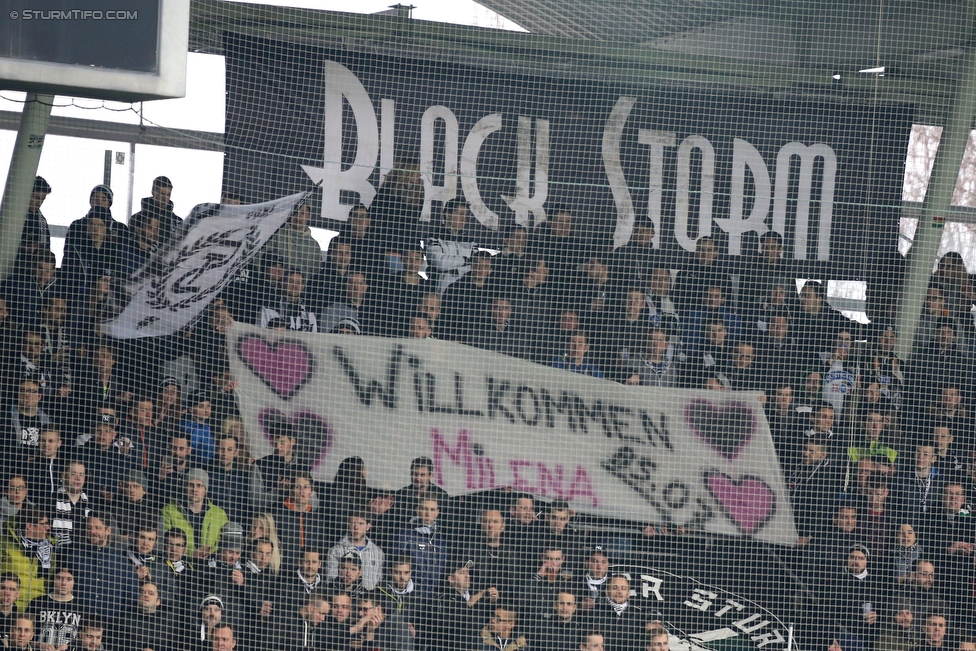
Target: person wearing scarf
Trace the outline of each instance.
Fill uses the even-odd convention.
[[[157,574],[152,577],[158,586],[161,598],[164,604],[177,604],[184,588],[192,582],[195,576],[194,567],[186,557],[187,546],[186,535],[181,529],[174,528],[166,532],[164,536],[165,546],[165,556]]]
[[[46,538],[39,540],[35,540],[23,531],[20,534],[20,541],[23,546],[38,562],[43,569],[50,569],[53,556],[53,543]]]
[[[397,612],[407,623],[415,633],[415,623],[421,615],[418,611],[419,605],[419,598],[412,577],[412,565],[409,557],[402,556],[392,559],[388,573],[389,579],[386,583],[378,587],[378,591],[387,601],[386,612]]]
[[[936,448],[931,439],[918,440],[915,447],[914,464],[905,463],[896,474],[891,486],[896,509],[904,522],[922,523],[938,508],[944,485],[943,478],[935,464],[936,458]]]
[[[186,538],[184,533],[180,530],[173,529],[167,532],[167,554],[166,565],[174,575],[182,575],[193,570],[193,566],[186,557],[185,553],[186,547]]]
[[[302,591],[307,595],[313,594],[322,584],[323,578],[319,571],[321,567],[320,553],[316,551],[305,551],[297,574]]]
[[[331,591],[335,593],[344,593],[354,597],[358,597],[367,591],[363,582],[362,571],[362,561],[358,554],[351,552],[341,559],[337,578],[332,581],[330,585]]]
[[[48,575],[54,560],[54,544],[48,537],[50,526],[50,518],[39,509],[31,505],[26,505],[8,526],[0,546],[0,574],[11,572],[20,578],[20,597],[16,603],[19,611],[23,612],[31,600],[47,593]]]
[[[212,649],[213,632],[223,623],[225,610],[224,603],[220,596],[213,594],[208,594],[202,600],[199,608],[200,618],[191,625],[186,635],[183,649]]]
[[[71,461],[62,475],[62,485],[52,497],[54,518],[52,522],[52,535],[55,539],[58,547],[64,547],[71,544],[75,532],[84,530],[84,525],[92,510],[91,502],[84,488],[86,477],[86,471],[85,464],[79,461]]]
[[[642,345],[643,351],[633,350],[629,357],[622,360],[625,370],[626,384],[630,385],[672,387],[677,385],[680,371],[680,356],[669,332],[663,328],[654,328],[648,334]]]
[[[137,534],[130,542],[127,556],[141,582],[153,581],[153,572],[159,573],[162,563],[155,551],[158,536],[158,532],[154,524],[146,522],[141,525]]]
[[[24,477],[27,481],[29,489],[27,496],[29,501],[36,504],[42,504],[62,486],[62,475],[67,466],[68,461],[65,454],[61,452],[62,444],[61,431],[57,425],[50,424],[40,429],[38,450],[37,454],[24,465]]]
[[[607,553],[601,546],[595,546],[584,564],[585,570],[583,578],[583,585],[580,591],[580,608],[585,611],[589,611],[593,609],[601,594],[609,577],[609,569],[610,561]]]
[[[829,577],[822,586],[822,594],[826,597],[824,622],[830,622],[835,628],[841,627],[849,633],[857,636],[862,644],[869,645],[877,633],[879,600],[882,595],[873,575],[869,571],[870,551],[863,545],[858,543],[851,545],[844,570],[839,576]]]
[[[282,588],[289,610],[293,613],[298,608],[304,607],[312,596],[325,594],[328,584],[320,571],[322,567],[322,553],[316,549],[308,549],[303,554],[298,564],[298,568],[295,572],[295,579],[284,578],[282,582]]]
[[[643,646],[645,631],[645,614],[642,607],[630,602],[630,584],[628,578],[617,574],[606,581],[603,598],[597,601],[591,616],[591,620],[595,627],[601,630],[605,637],[606,648],[613,650],[637,649]]]
[[[260,312],[260,318],[261,326],[266,328],[268,323],[273,319],[277,318],[284,319],[289,330],[308,332],[319,332],[318,318],[312,307],[306,304],[304,295],[305,287],[305,276],[299,269],[294,269],[286,274],[283,287],[284,292],[277,304],[272,306],[263,306]]]

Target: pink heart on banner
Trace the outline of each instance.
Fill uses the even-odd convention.
[[[753,477],[744,477],[737,481],[723,473],[706,473],[706,486],[740,531],[747,534],[753,534],[771,518],[775,510],[775,496],[767,484],[760,479]]]
[[[301,342],[293,340],[282,340],[274,344],[259,336],[247,336],[240,340],[237,347],[238,354],[252,372],[279,396],[285,400],[292,398],[305,383],[311,378],[314,367],[312,358],[306,347]]]

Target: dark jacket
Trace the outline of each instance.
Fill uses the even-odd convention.
[[[141,211],[130,218],[130,223],[138,223],[140,218],[152,216],[159,220],[159,241],[161,245],[167,244],[172,240],[179,240],[183,235],[183,220],[173,212],[173,201],[168,201],[165,206],[158,205],[152,197],[144,197],[141,201]]]
[[[840,464],[837,456],[830,455],[821,464],[814,466],[801,466],[789,476],[790,499],[792,504],[797,531],[801,537],[815,537],[825,530],[834,509],[834,500],[841,491],[843,484]]]
[[[598,600],[591,614],[591,621],[593,625],[603,631],[606,651],[628,651],[641,648],[644,644],[646,618],[644,610],[632,602],[628,602],[627,607],[618,614],[605,596]]]
[[[395,553],[409,555],[412,560],[412,576],[423,599],[433,599],[437,587],[444,573],[449,554],[449,547],[445,536],[437,529],[436,524],[430,529],[419,522],[413,522],[402,529],[395,544]]]
[[[99,548],[86,543],[77,543],[72,545],[72,566],[75,571],[75,592],[82,605],[108,622],[114,622],[120,613],[134,604],[138,596],[139,582],[132,564],[122,550],[111,546]]]
[[[468,599],[445,581],[443,588],[432,605],[434,625],[431,637],[433,646],[438,649],[447,649],[457,646],[459,641],[469,639],[476,634],[480,627],[490,615],[491,609],[489,597],[485,595],[473,605],[469,606]]]
[[[174,639],[174,612],[163,603],[153,614],[147,613],[137,606],[128,610],[117,625],[118,633],[113,640],[115,647],[121,651],[142,651],[146,648],[151,648],[155,651],[175,651],[178,646]]]

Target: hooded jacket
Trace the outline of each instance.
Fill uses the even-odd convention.
[[[151,196],[142,198],[141,203],[141,211],[129,219],[130,223],[138,223],[136,216],[152,216],[158,219],[160,228],[159,235],[159,245],[164,245],[173,240],[180,240],[183,235],[183,220],[175,214],[173,210],[174,204],[170,199],[165,206],[159,206]]]
[[[198,546],[209,546],[212,554],[218,550],[222,526],[230,520],[223,509],[214,505],[209,499],[206,501],[207,507],[201,527],[201,539],[196,541],[193,527],[189,521],[183,502],[174,500],[162,508],[164,530],[168,531],[174,528],[180,528],[187,535],[187,546],[186,555],[191,558]]]
[[[334,546],[329,550],[325,574],[328,579],[335,579],[338,575],[340,561],[347,553],[355,553],[361,558],[362,576],[363,584],[367,590],[374,590],[384,575],[384,552],[368,538],[365,546],[361,549],[351,544],[350,539],[346,535]]]
[[[322,265],[322,252],[317,242],[312,238],[310,229],[306,228],[302,231],[298,231],[289,224],[284,224],[269,242],[267,250],[280,256],[285,263],[286,269],[297,269],[302,272],[306,287],[318,274]]]

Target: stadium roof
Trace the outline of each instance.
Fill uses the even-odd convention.
[[[858,99],[913,102],[919,107],[919,119],[939,124],[951,99],[972,20],[967,0],[919,1],[785,0],[659,0],[610,2],[606,0],[481,0],[481,4],[527,28],[531,34],[408,20],[396,16],[354,14],[221,2],[217,0],[193,0],[190,50],[221,54],[223,31],[250,33],[290,41],[514,68],[523,72],[632,81],[742,85]],[[884,74],[859,72],[884,67]]]
[[[864,69],[877,62],[887,67],[912,71],[960,56],[965,41],[967,0],[928,1],[898,0],[888,2],[856,0],[628,0],[613,2],[602,0],[480,0],[481,4],[520,24],[534,34],[621,43],[674,52],[731,58],[780,65],[798,65],[804,67],[834,67],[838,72]]]

